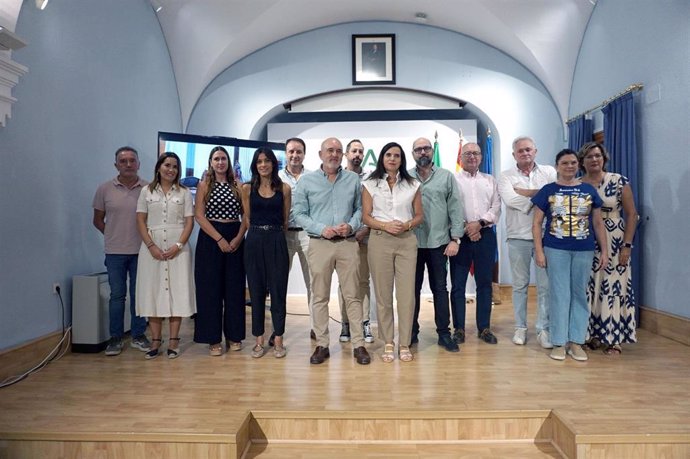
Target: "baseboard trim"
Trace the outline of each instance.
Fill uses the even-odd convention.
[[[56,331],[12,348],[0,351],[0,382],[11,376],[22,374],[43,360],[48,354],[58,343],[62,337],[62,331]]]
[[[671,314],[640,305],[640,328],[659,335],[668,338],[690,347],[690,319]]]

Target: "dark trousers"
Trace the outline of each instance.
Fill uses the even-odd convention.
[[[245,307],[245,272],[243,260],[244,244],[240,245],[234,253],[223,253],[215,240],[200,229],[196,247],[194,277],[195,275],[197,313],[195,323],[194,341],[201,343],[214,344],[222,342],[222,332],[227,340],[239,342],[245,338],[246,332]],[[217,222],[210,222],[214,227],[228,241],[232,240],[237,234],[240,227],[240,222],[221,223]]]
[[[446,280],[447,276],[447,269],[446,265],[449,258],[444,255],[445,245],[438,248],[422,248],[417,250],[416,274],[415,279],[415,306],[412,333],[413,337],[418,335],[420,327],[418,321],[420,310],[420,293],[423,283],[425,266],[429,274],[429,282],[433,297],[436,329],[439,336],[450,334],[450,314],[449,299]]]
[[[264,332],[266,294],[267,290],[271,297],[271,314],[274,331],[277,336],[283,336],[285,328],[286,308],[286,300],[289,270],[289,264],[287,246],[285,235],[282,230],[265,230],[250,228],[245,241],[245,267],[251,300],[252,312],[252,336],[262,336]]]
[[[492,228],[483,228],[481,232],[481,239],[473,243],[467,236],[463,236],[458,254],[450,259],[450,267],[452,287],[451,292],[451,308],[453,316],[453,324],[455,329],[465,329],[466,298],[465,296],[466,284],[471,265],[474,263],[474,274],[476,285],[476,323],[478,332],[490,327],[490,322],[492,303],[492,279],[497,247],[496,235]]]

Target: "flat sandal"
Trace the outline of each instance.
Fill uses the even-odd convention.
[[[382,358],[383,362],[388,363],[389,363],[393,362],[395,358],[394,351],[394,345],[392,344],[385,344],[384,349],[384,353],[383,351]]]
[[[413,360],[414,358],[409,348],[409,346],[400,346],[399,351],[399,357],[401,361],[405,362],[409,362]]]

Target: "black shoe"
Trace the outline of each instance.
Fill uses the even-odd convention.
[[[350,334],[350,330],[349,323],[343,322],[342,324],[342,328],[341,333],[339,339],[340,342],[346,342],[350,341],[351,336]]]
[[[275,343],[275,336],[276,338],[275,332],[273,332],[270,337],[268,341],[268,342],[269,347],[274,347]]]
[[[489,344],[497,344],[498,341],[494,334],[493,334],[489,328],[487,328],[482,331],[478,335],[481,340]]]
[[[449,335],[440,335],[438,339],[438,345],[443,347],[446,351],[451,352],[459,352],[460,350],[458,345],[456,341]]]
[[[465,341],[465,333],[464,329],[456,329],[453,334],[453,337],[457,344],[463,344]]]
[[[370,364],[371,360],[370,356],[368,352],[364,346],[361,346],[354,349],[353,354],[354,358],[355,358],[357,363],[361,365],[365,365]]]
[[[312,330],[314,329],[310,330],[310,339],[316,341],[316,336],[314,330]]]
[[[327,347],[317,346],[314,351],[310,359],[310,364],[321,364],[330,357],[329,348]]]

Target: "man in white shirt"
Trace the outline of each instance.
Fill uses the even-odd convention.
[[[451,310],[453,314],[454,336],[458,343],[465,343],[465,317],[466,301],[465,292],[468,275],[473,263],[476,286],[476,322],[479,338],[489,344],[497,344],[497,339],[490,329],[490,320],[492,304],[492,273],[496,257],[497,243],[494,228],[500,216],[500,200],[495,179],[490,175],[478,171],[482,158],[481,148],[475,143],[468,143],[462,147],[463,170],[455,175],[463,200],[464,208],[465,229],[457,256],[450,257],[450,266],[452,286],[451,291]]]
[[[289,266],[290,270],[295,253],[299,259],[304,282],[307,292],[308,307],[311,317],[311,289],[310,274],[307,257],[309,242],[309,238],[306,232],[296,224],[292,210],[291,208],[288,224],[288,229],[286,236],[288,250]],[[282,181],[288,184],[291,188],[294,196],[294,190],[298,182],[302,176],[310,171],[306,170],[303,164],[306,153],[306,146],[304,141],[300,138],[295,137],[286,140],[286,167],[280,170],[278,174]],[[269,346],[273,345],[274,335],[269,340]],[[311,339],[315,339],[313,328],[310,333]]]
[[[539,165],[534,161],[538,150],[532,138],[525,136],[520,136],[513,141],[512,147],[516,165],[510,169],[503,171],[498,184],[500,196],[506,207],[506,228],[513,287],[513,303],[515,319],[515,332],[512,341],[517,345],[525,345],[527,338],[527,300],[531,262],[534,257],[534,246],[532,233],[533,205],[530,199],[545,185],[556,180],[556,171],[552,166]],[[538,297],[537,301],[536,332],[539,343],[544,348],[552,348],[549,333],[549,321],[547,304],[548,280],[546,270],[535,265],[535,269]]]

